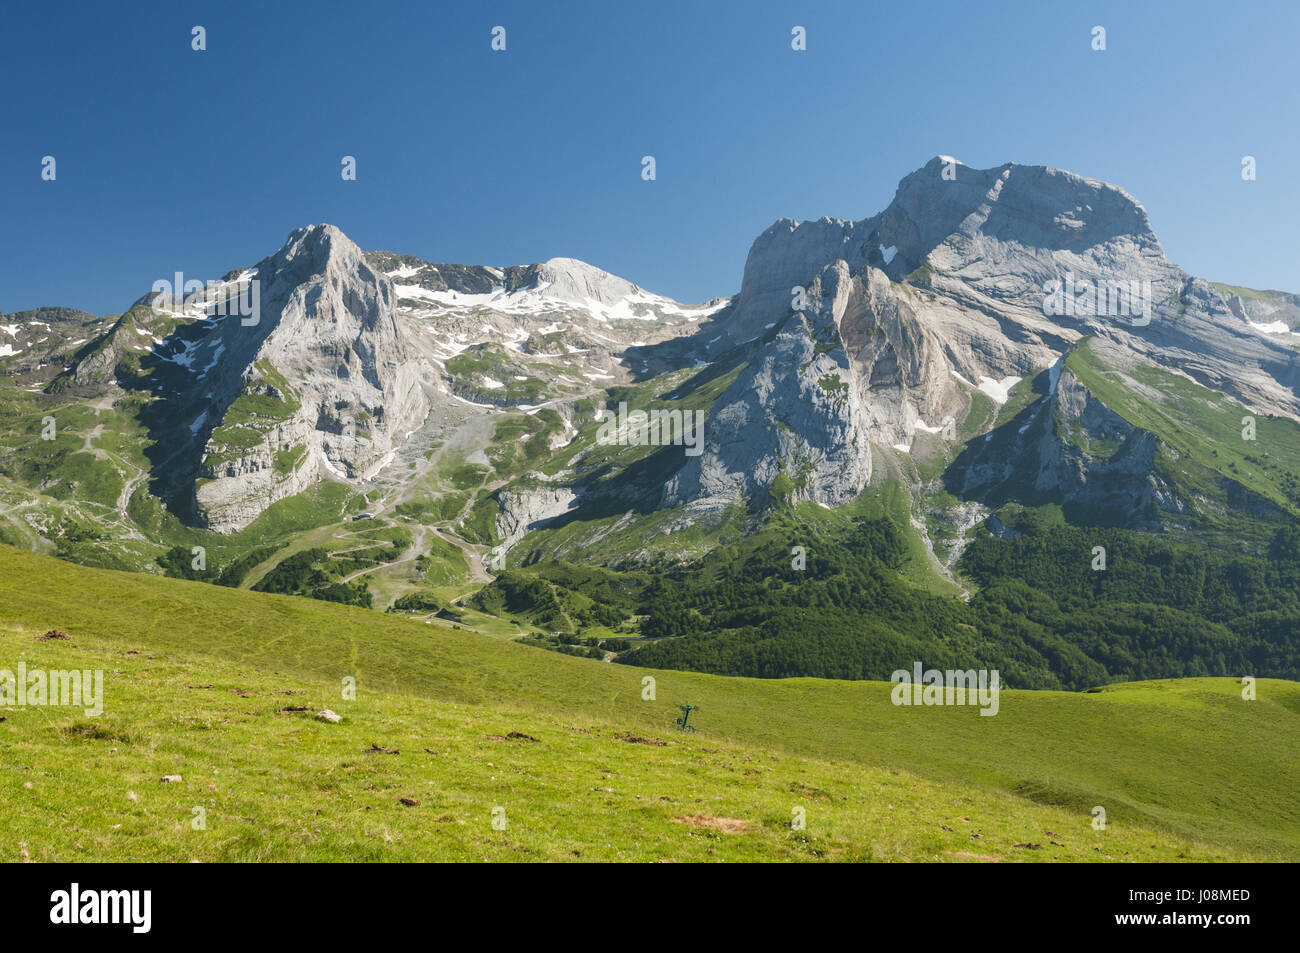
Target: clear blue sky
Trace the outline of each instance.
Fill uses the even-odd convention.
[[[986,3],[566,2],[70,3],[7,0],[0,12],[0,312],[58,303],[101,313],[119,312],[161,276],[214,277],[274,252],[294,226],[328,220],[366,248],[407,252],[430,260],[504,265],[572,255],[660,292],[690,302],[736,291],[752,238],[779,216],[863,218],[886,206],[899,179],[939,152],[983,168],[1009,160],[1049,164],[1120,184],[1144,203],[1171,259],[1211,280],[1300,291],[1296,236],[1300,213],[1300,2]],[[357,182],[340,180],[341,156],[358,158]],[[191,26],[207,27],[207,52],[190,50]],[[491,27],[507,27],[507,52],[490,51]],[[1241,157],[1257,157],[1258,181],[1241,181]],[[656,156],[658,181],[642,182],[640,158]],[[1091,51],[1090,29],[1106,26],[1108,51]],[[790,30],[807,27],[808,51],[791,51]],[[57,158],[57,181],[39,178],[44,155]]]

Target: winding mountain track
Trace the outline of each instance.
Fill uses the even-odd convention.
[[[444,541],[460,548],[468,563],[473,581],[486,583],[491,581],[495,578],[485,570],[480,553],[470,543],[456,535],[443,531],[436,527],[428,527],[433,534]]]

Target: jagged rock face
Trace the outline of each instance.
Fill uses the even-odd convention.
[[[561,485],[544,485],[507,488],[500,491],[499,500],[501,509],[496,524],[499,541],[494,553],[505,553],[529,532],[571,509],[577,499],[577,494],[569,487]]]
[[[828,218],[799,224],[784,218],[760,235],[751,249],[728,332],[737,342],[760,335],[765,325],[788,310],[793,286],[807,287],[828,264],[842,259],[853,274],[868,265],[917,288],[916,317],[942,341],[953,370],[971,382],[1026,376],[1046,366],[1086,334],[1108,337],[1160,364],[1187,372],[1201,383],[1226,391],[1257,410],[1300,416],[1300,369],[1289,328],[1296,312],[1292,297],[1277,292],[1230,304],[1231,295],[1188,275],[1166,258],[1141,205],[1120,188],[1059,170],[1011,163],[990,170],[975,170],[941,156],[903,179],[890,206],[877,216],[855,222]],[[1048,314],[1045,308],[1047,283],[1068,279],[1094,287],[1150,282],[1149,322],[1100,306],[1097,313]]]
[[[859,397],[861,389],[837,328],[837,315],[851,294],[846,266],[841,261],[812,283],[805,308],[792,313],[787,298],[786,313],[763,346],[716,402],[706,422],[704,452],[691,459],[665,487],[664,500],[669,506],[706,499],[721,507],[740,498],[763,503],[774,481],[783,472],[792,483],[794,500],[810,499],[829,504],[850,500],[871,476],[871,455]]]
[[[882,270],[896,282],[911,275],[937,292],[964,296],[969,304],[1000,304],[1030,313],[1014,316],[1031,324],[1051,324],[1042,315],[1043,284],[1071,270],[1079,279],[1165,277],[1180,273],[1165,260],[1142,207],[1119,188],[1054,169],[1010,163],[994,169],[976,170],[938,157],[901,181],[892,204],[878,215],[857,222],[825,218],[801,224],[783,218],[756,239],[747,261],[742,289],[737,301],[737,334],[751,333],[760,316],[789,298],[792,285],[807,285],[823,266],[840,258],[855,272],[868,264]],[[985,373],[1011,371],[1004,367],[983,367]],[[938,276],[922,275],[914,274],[924,266]],[[943,177],[948,167],[956,178]]]
[[[1069,371],[1058,364],[1051,369],[1048,393],[1010,424],[973,443],[946,475],[949,489],[957,495],[995,505],[1010,499],[1031,503],[1055,502],[1093,522],[1151,529],[1159,528],[1164,519],[1191,511],[1189,501],[1183,500],[1157,476],[1156,455],[1163,447],[1155,435],[1130,423],[1105,405]]]
[[[1166,259],[1142,205],[1115,186],[1046,167],[1007,165],[980,171],[941,156],[903,179],[889,208],[866,220],[778,221],[753,242],[738,295],[723,330],[732,345],[756,341],[757,355],[713,409],[705,456],[688,463],[665,493],[668,501],[762,495],[778,472],[801,473],[796,495],[830,504],[854,495],[871,475],[867,441],[907,451],[917,430],[933,433],[965,418],[979,389],[1000,404],[1009,385],[1055,363],[1083,337],[1091,334],[1232,395],[1256,411],[1300,416],[1300,362],[1289,343],[1294,300],[1277,292],[1242,300],[1188,275]],[[1080,469],[1079,460],[1039,460],[1033,471],[1064,493],[1101,505],[1101,488],[1150,467],[1152,447],[1133,445],[1130,456]],[[836,372],[850,388],[844,399],[833,400],[817,382]],[[1050,290],[1092,288],[1092,300],[1072,294],[1069,309]],[[790,315],[803,291],[818,299],[815,309]],[[1152,500],[1150,486],[1129,486],[1139,497],[1128,502],[1139,508]]]
[[[899,279],[928,261],[941,272],[962,274],[966,267],[979,267],[965,276],[991,293],[1001,290],[1004,275],[1029,281],[1032,295],[1040,295],[1043,280],[1072,265],[1080,275],[1108,274],[1121,262],[1125,272],[1170,269],[1143,207],[1119,187],[1055,169],[1011,163],[989,170],[975,170],[958,163],[952,166],[954,179],[944,179],[945,162],[938,157],[901,181],[892,205],[872,223],[872,236],[882,243],[897,246],[899,252],[889,266],[890,275]]]
[[[916,430],[934,432],[952,424],[965,412],[970,403],[958,387],[943,342],[917,315],[918,294],[905,286],[892,283],[883,271],[869,266],[844,284],[845,265],[838,265],[836,286],[846,289],[836,300],[835,319],[858,384],[858,395],[868,433],[874,442],[894,447],[910,446]]]
[[[1038,468],[1034,487],[1042,494],[1058,494],[1067,503],[1109,515],[1115,522],[1131,525],[1150,521],[1156,485],[1154,469],[1158,440],[1153,434],[1135,427],[1103,404],[1069,371],[1062,371],[1056,386],[1054,406],[1055,413],[1050,414],[1051,438],[1037,441]],[[1087,456],[1079,447],[1075,432],[1085,435],[1089,443],[1119,446],[1104,459]]]
[[[816,291],[825,309],[821,350],[838,357],[853,398],[828,407],[820,403],[806,374],[826,371],[793,348],[787,326],[720,402],[710,429],[710,450],[696,465],[688,464],[670,498],[680,500],[696,494],[752,493],[799,453],[814,461],[807,497],[829,505],[856,494],[871,474],[869,442],[908,451],[917,431],[948,431],[970,410],[976,389],[1005,400],[1005,386],[1051,363],[1087,330],[1083,322],[1050,319],[1043,314],[1043,284],[1070,271],[1082,280],[1117,273],[1116,261],[1140,278],[1168,269],[1141,207],[1119,189],[1051,169],[1009,165],[981,172],[937,158],[902,181],[892,204],[881,214],[857,222],[825,218],[815,222],[779,221],[755,240],[725,333],[736,343],[758,338],[788,315],[800,289]],[[810,446],[759,430],[781,418],[798,420]],[[832,445],[849,433],[863,445],[853,450]],[[766,394],[768,380],[790,393]],[[805,400],[810,405],[801,413],[785,405]],[[838,419],[830,431],[812,423]]]
[[[1288,333],[1283,340],[1259,331],[1244,312],[1235,314],[1226,294],[1167,260],[1143,210],[1123,189],[1056,170],[1012,165],[984,172],[959,167],[958,182],[967,174],[983,185],[994,171],[997,175],[984,200],[963,219],[960,227],[925,253],[926,283],[935,296],[935,318],[939,331],[959,348],[964,338],[991,369],[1026,376],[1025,364],[1040,369],[1084,335],[1104,337],[1160,365],[1175,369],[1260,411],[1300,415],[1300,367]],[[1150,304],[1146,317],[1109,313],[1098,296],[1095,313],[1045,314],[1045,286],[1068,277],[1094,288],[1150,282]],[[978,320],[985,314],[996,321],[998,330],[967,335],[953,319],[953,306]],[[899,194],[934,186],[935,162],[904,180]],[[908,251],[900,247],[899,261]]]
[[[256,267],[261,286],[261,316],[255,325],[247,326],[238,318],[225,319],[218,330],[222,357],[208,381],[216,406],[224,408],[220,426],[213,428],[205,448],[203,477],[196,486],[197,509],[204,524],[225,533],[244,527],[274,501],[301,491],[324,475],[358,482],[384,466],[406,435],[420,426],[430,408],[424,385],[429,373],[395,316],[392,282],[368,266],[360,249],[331,225],[296,230],[282,249]]]
[[[917,429],[938,431],[967,405],[949,371],[941,342],[917,320],[911,291],[891,282],[881,270],[866,265],[855,275],[842,258],[827,266],[807,287],[809,306],[786,317],[716,404],[707,425],[705,453],[690,461],[666,489],[665,500],[673,504],[704,498],[721,505],[741,497],[763,503],[774,480],[783,472],[793,484],[792,499],[836,505],[852,500],[870,480],[872,471],[871,443],[908,448]]]

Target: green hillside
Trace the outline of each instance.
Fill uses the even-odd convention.
[[[573,562],[540,562],[504,572],[468,600],[475,608],[540,632],[617,652],[618,663],[737,676],[882,680],[917,658],[940,668],[998,668],[1006,685],[1017,688],[1081,690],[1122,681],[1250,674],[1287,679],[1300,679],[1300,530],[1278,529],[1263,555],[1223,552],[1175,536],[1068,524],[1059,505],[1030,508],[1008,503],[996,512],[1010,539],[977,527],[957,567],[976,592],[968,601],[923,585],[924,564],[905,512],[863,505],[831,511],[813,505],[767,514],[752,533],[684,566],[644,566],[638,569],[596,568]],[[1093,569],[1093,549],[1102,545],[1110,560],[1104,572]]]
[[[1300,516],[1300,424],[1286,418],[1254,415],[1235,401],[1171,371],[1141,361],[1121,370],[1107,365],[1089,338],[1067,357],[1066,366],[1105,405],[1136,426],[1157,435],[1165,446],[1156,459],[1157,474],[1186,498],[1213,502],[1214,506],[1202,506],[1202,530],[1209,535],[1219,530],[1225,543],[1230,544],[1246,533],[1260,533],[1244,516],[1260,516],[1266,502],[1276,508],[1269,523],[1278,523],[1280,515]],[[1211,515],[1222,512],[1222,526]]]
[[[1295,859],[1300,857],[1300,685],[1261,680],[1258,701],[1245,702],[1235,679],[1202,679],[1117,686],[1091,693],[1005,691],[996,717],[980,717],[976,708],[895,708],[886,683],[809,680],[756,680],[648,670],[568,657],[480,634],[312,600],[94,569],[0,546],[0,666],[104,668],[106,712],[95,719],[69,708],[12,708],[0,723],[0,790],[7,808],[0,823],[12,859],[677,859]],[[674,731],[679,704],[697,704],[695,735]],[[345,717],[337,726],[310,718],[326,705]],[[357,699],[344,702],[339,686],[346,675],[357,678]],[[1092,807],[1106,808],[1108,830],[1091,829]],[[641,700],[644,676],[657,679],[656,701]],[[796,806],[807,811],[807,831],[788,827]],[[195,806],[207,810],[207,830],[190,829]],[[492,808],[505,809],[506,830],[492,829]],[[37,639],[48,628],[67,632],[71,641]]]

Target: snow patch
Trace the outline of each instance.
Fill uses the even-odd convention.
[[[1009,375],[998,381],[984,376],[980,377],[979,389],[990,397],[999,405],[1005,404],[1009,397],[1009,390],[1023,378]]]
[[[1253,322],[1247,322],[1254,330],[1264,334],[1281,334],[1292,333],[1290,328],[1284,321],[1277,321],[1265,324]]]
[[[224,343],[220,343],[217,347],[206,367],[200,372],[200,376],[206,375],[211,370],[215,367],[225,349]]]
[[[456,355],[462,352],[471,345],[467,343],[462,343],[454,341],[445,341],[435,342],[436,346],[446,351],[449,351],[451,355]]]
[[[322,452],[318,457],[321,464],[330,474],[341,480],[348,481],[347,475],[336,468],[330,461],[327,455]]]
[[[682,316],[694,320],[710,315],[726,306],[727,300],[715,305],[683,306],[672,300],[638,289],[615,302],[607,304],[588,297],[576,302],[545,293],[552,283],[546,280],[528,288],[507,291],[502,284],[489,292],[473,294],[450,291],[434,291],[415,285],[395,284],[394,289],[399,298],[426,302],[446,308],[486,307],[502,313],[534,315],[539,312],[577,309],[586,311],[590,317],[605,323],[629,320],[651,320],[662,315]],[[489,269],[499,276],[500,271]]]

